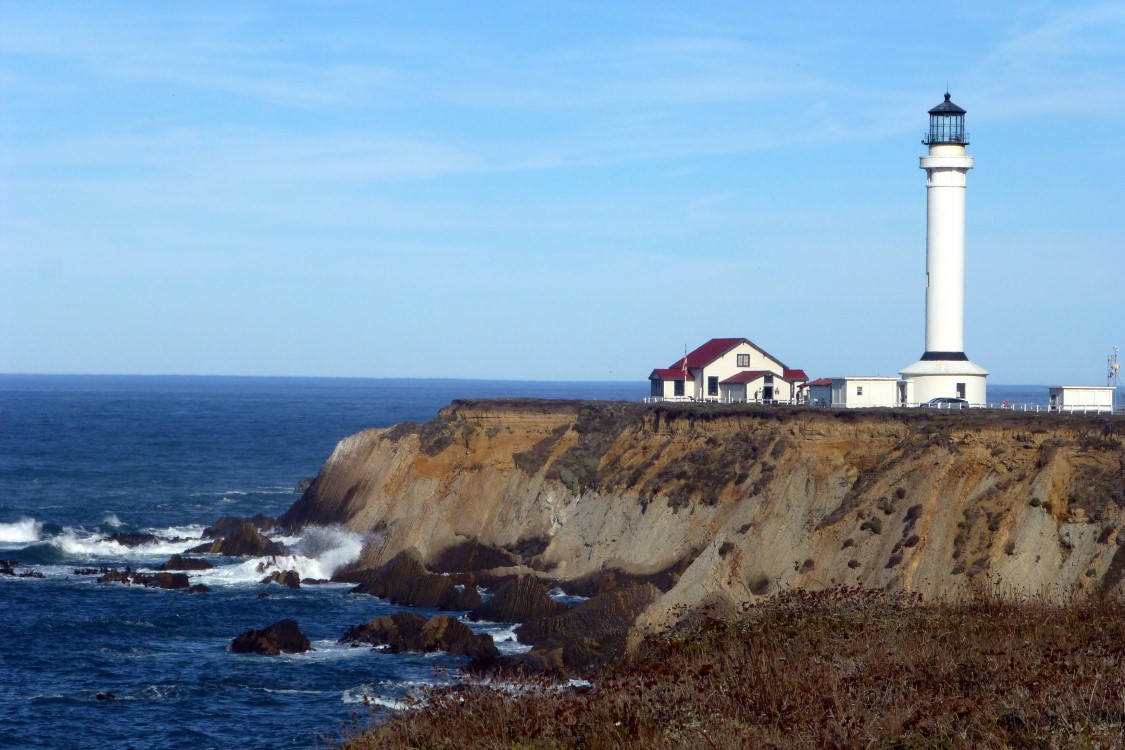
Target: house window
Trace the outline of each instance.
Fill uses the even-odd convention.
[[[857,386],[856,392],[857,396],[859,396],[863,395],[863,387],[861,386]]]
[[[659,397],[663,395],[663,381],[655,378],[651,380],[650,396]]]
[[[773,384],[774,380],[774,376],[773,373],[766,373],[764,376],[764,384]]]
[[[717,396],[719,392],[719,378],[716,376],[710,376],[708,379],[708,396]]]
[[[750,354],[737,354],[737,367],[750,367]]]
[[[674,395],[678,397],[684,396],[685,390],[685,381],[681,380],[676,380],[678,381],[674,381]]]

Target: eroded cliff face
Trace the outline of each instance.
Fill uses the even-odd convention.
[[[954,597],[984,583],[1017,593],[1039,593],[1061,600],[1076,591],[1122,591],[1125,568],[1125,419],[1103,416],[1031,415],[987,412],[855,411],[517,400],[454,403],[429,423],[366,431],[342,440],[304,496],[278,522],[286,526],[338,523],[371,536],[359,565],[374,568],[404,549],[415,547],[432,570],[496,576],[528,569],[580,592],[643,578],[665,592],[637,621],[640,628],[665,627],[695,608],[721,615],[782,588],[855,585],[917,591],[930,598]]]

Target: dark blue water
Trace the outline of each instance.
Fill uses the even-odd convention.
[[[536,383],[479,381],[132,377],[0,376],[0,556],[46,577],[41,579],[0,578],[0,748],[305,748],[369,713],[363,700],[391,706],[414,686],[447,679],[459,660],[447,656],[389,655],[334,644],[348,627],[396,609],[374,598],[347,594],[347,586],[308,586],[295,590],[260,585],[262,560],[209,558],[222,567],[192,576],[214,589],[199,595],[95,583],[93,576],[74,575],[75,566],[124,565],[151,569],[197,541],[175,541],[129,549],[106,540],[115,531],[150,531],[166,537],[198,537],[203,527],[221,515],[280,515],[297,497],[292,488],[302,478],[314,476],[338,440],[361,429],[428,419],[455,397],[526,397],[641,400],[648,383]],[[297,553],[276,563],[307,577],[323,577],[358,553],[362,539],[340,529],[323,529],[289,541]],[[271,658],[231,654],[227,649],[234,635],[292,616],[317,649],[309,654]],[[991,386],[989,400],[1047,403],[1044,386]],[[506,647],[507,625],[485,625]],[[114,693],[114,701],[97,701],[97,693]]]
[[[124,565],[152,569],[197,540],[128,548],[106,540],[115,531],[150,531],[165,537],[198,537],[203,527],[221,515],[280,515],[297,497],[292,488],[302,478],[314,476],[338,440],[361,429],[429,419],[453,398],[529,396],[552,398],[641,399],[647,384],[248,378],[0,376],[0,557],[46,576],[42,579],[0,577],[0,748],[311,748],[355,719],[368,717],[363,698],[391,705],[414,686],[446,679],[460,661],[449,656],[391,655],[334,644],[348,627],[397,609],[371,597],[348,595],[346,585],[306,586],[296,590],[260,585],[259,560],[209,558],[223,567],[192,576],[214,590],[198,595],[93,582],[95,577],[74,575],[75,566]],[[358,553],[362,539],[339,529],[325,529],[289,541],[298,554],[278,561],[279,569],[297,568],[303,577],[323,577]],[[307,654],[272,658],[231,654],[227,649],[234,635],[288,617],[297,619],[316,650]],[[505,638],[506,625],[485,626],[480,629]],[[114,693],[115,701],[96,700],[97,693]]]

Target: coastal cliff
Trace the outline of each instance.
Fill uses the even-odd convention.
[[[1043,415],[1003,412],[851,411],[803,408],[502,400],[454,402],[429,422],[361,432],[340,442],[308,490],[277,523],[292,530],[310,524],[338,524],[370,536],[354,569],[376,568],[412,548],[430,570],[492,581],[528,572],[577,594],[589,595],[631,583],[653,583],[662,593],[637,619],[638,632],[669,626],[692,610],[722,616],[780,590],[855,585],[916,592],[929,599],[952,599],[980,586],[1062,600],[1076,592],[1122,592],[1125,569],[1125,421],[1109,416]]]

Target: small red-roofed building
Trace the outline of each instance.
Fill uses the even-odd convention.
[[[832,388],[833,382],[831,378],[820,378],[805,383],[805,396],[804,401],[813,406],[832,406]]]
[[[666,368],[655,368],[650,375],[650,398],[656,400],[682,400],[734,402],[796,403],[800,387],[809,379],[803,370],[790,368],[746,338],[713,338]]]

